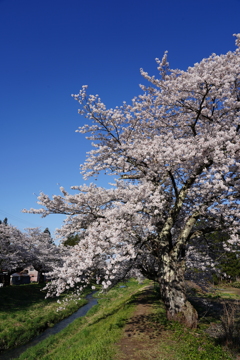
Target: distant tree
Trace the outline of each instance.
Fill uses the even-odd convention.
[[[8,219],[6,218],[5,217],[3,221],[0,220],[0,226],[2,224],[7,225],[8,223]]]
[[[67,240],[64,240],[63,243],[64,246],[74,246],[78,244],[80,240],[80,236],[77,234],[73,235],[69,235],[67,238]]]
[[[228,246],[228,241],[230,238],[226,231],[221,233],[214,233],[209,235],[208,239],[210,247],[212,254],[212,258],[215,258],[216,264],[216,268],[220,270],[214,277],[215,281],[224,279],[226,281],[236,281],[240,276],[240,249],[239,245],[232,246],[230,251],[224,251]]]
[[[186,273],[187,279],[191,278],[192,280],[199,281],[208,281],[217,283],[222,280],[229,281],[235,281],[240,275],[240,250],[239,245],[232,245],[230,250],[228,241],[230,240],[229,234],[225,231],[216,231],[211,233],[203,235],[201,239],[195,239],[191,242],[189,242],[187,249],[187,260],[186,264],[187,266]],[[200,262],[203,264],[199,267]],[[227,247],[229,251],[225,251]]]
[[[23,270],[24,267],[29,265],[31,260],[31,254],[26,250],[26,246],[25,237],[23,233],[15,227],[9,225],[5,222],[0,225],[0,268],[8,272],[8,274],[4,278],[4,285],[10,285],[10,275],[17,271]]]
[[[46,228],[44,228],[46,229],[42,232],[49,235],[49,237],[51,237],[51,233],[48,227]]]
[[[225,255],[221,260],[219,266],[221,273],[226,274],[227,279],[225,280],[235,281],[240,279],[240,264],[239,251],[238,254],[233,252],[229,252],[225,254]]]
[[[0,269],[8,271],[8,279],[5,285],[9,285],[10,281],[10,275],[15,272],[22,271],[25,267],[32,266],[39,272],[38,279],[40,283],[44,281],[44,275],[42,274],[52,271],[55,266],[60,266],[62,263],[62,256],[67,253],[67,250],[62,250],[62,247],[57,247],[52,239],[49,231],[40,232],[42,231],[38,228],[30,228],[23,232],[13,226],[2,223],[0,226]]]
[[[46,229],[42,232],[48,235],[49,237],[49,242],[50,240],[53,244],[54,243],[53,239],[51,235],[51,233],[48,227],[46,228],[44,228]]]
[[[38,282],[41,283],[45,282],[44,274],[51,272],[55,266],[61,266],[62,262],[62,254],[61,247],[57,247],[53,241],[51,237],[50,231],[46,228],[43,232],[38,228],[27,228],[25,235],[25,242],[26,250],[31,256],[31,264],[38,272]]]

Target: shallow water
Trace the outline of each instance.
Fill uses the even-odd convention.
[[[84,316],[93,306],[97,304],[97,299],[93,298],[92,296],[95,292],[92,293],[86,296],[88,303],[80,308],[78,308],[80,309],[68,317],[62,320],[51,328],[46,329],[45,331],[26,344],[11,350],[6,351],[1,354],[0,355],[0,359],[3,360],[7,360],[14,359],[18,358],[21,354],[29,348],[36,345],[37,344],[48,337],[49,336],[57,333],[64,329],[66,327],[75,320],[80,317]]]

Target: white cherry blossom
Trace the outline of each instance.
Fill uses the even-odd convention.
[[[87,155],[86,161],[81,167],[84,179],[103,172],[116,178],[113,188],[105,189],[92,184],[72,187],[77,193],[71,194],[61,187],[62,195],[51,198],[41,192],[38,199],[42,209],[30,209],[29,212],[46,216],[53,213],[67,214],[66,220],[58,234],[63,237],[78,233],[81,240],[65,258],[64,266],[54,270],[55,279],[49,286],[49,291],[59,293],[76,283],[81,287],[92,279],[102,280],[104,289],[127,276],[131,271],[140,272],[147,277],[158,281],[169,319],[178,319],[193,328],[197,323],[197,314],[185,297],[184,276],[187,258],[188,266],[196,263],[204,269],[214,266],[210,254],[203,255],[206,249],[205,238],[208,234],[226,231],[231,237],[226,248],[228,252],[232,242],[239,244],[240,222],[240,137],[240,34],[236,41],[237,50],[221,55],[214,54],[184,71],[170,68],[165,53],[162,60],[156,59],[160,75],[158,79],[141,69],[142,76],[150,82],[150,86],[141,86],[143,93],[133,99],[131,104],[124,103],[114,109],[108,109],[98,95],[87,95],[87,86],[83,86],[79,93],[72,96],[80,105],[79,113],[88,119],[88,123],[77,130],[92,142],[94,148]]]

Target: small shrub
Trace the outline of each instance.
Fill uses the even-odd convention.
[[[240,282],[234,282],[230,285],[235,288],[240,288]]]
[[[239,324],[236,320],[236,313],[238,308],[238,304],[234,303],[228,303],[224,302],[223,305],[223,314],[220,319],[221,319],[221,324],[224,331],[222,338],[222,339],[225,343],[226,346],[231,347],[235,347],[239,346],[240,328]]]

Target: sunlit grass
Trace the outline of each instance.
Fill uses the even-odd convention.
[[[65,359],[72,360],[111,360],[116,352],[114,345],[121,336],[123,329],[127,320],[131,315],[134,309],[134,304],[132,301],[134,298],[134,293],[138,292],[144,285],[139,285],[136,281],[132,280],[125,288],[116,287],[104,295],[100,294],[99,304],[92,308],[85,317],[77,319],[65,329],[59,333],[50,337],[32,348],[28,349],[25,353],[21,355],[19,359],[26,359],[30,360],[41,359],[61,360]],[[150,283],[146,282],[145,286]]]
[[[87,315],[76,320],[66,328],[59,333],[51,336],[35,346],[29,349],[19,357],[19,360],[35,360],[39,359],[50,360],[113,360],[122,359],[120,350],[118,345],[123,335],[126,322],[133,314],[136,304],[136,300],[144,287],[151,283],[146,281],[143,285],[139,285],[135,280],[131,280],[124,288],[117,286],[105,294],[98,294],[99,304],[95,306],[89,311]],[[197,329],[193,330],[185,328],[178,323],[167,321],[165,309],[163,304],[159,298],[157,291],[142,295],[148,297],[148,301],[151,305],[151,311],[146,317],[147,326],[155,334],[156,341],[149,346],[149,335],[143,332],[136,334],[134,339],[139,341],[141,345],[146,344],[146,346],[136,347],[135,352],[139,359],[151,359],[166,360],[232,360],[236,358],[230,354],[228,350],[218,344],[214,338],[210,338],[205,331],[211,321],[219,321],[213,317],[206,316]],[[212,294],[213,301],[216,294]],[[221,295],[217,295],[217,299]]]

